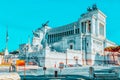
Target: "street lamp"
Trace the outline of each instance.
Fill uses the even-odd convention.
[[[82,61],[83,66],[84,64],[84,58],[83,47],[83,34],[81,32],[81,49]]]
[[[81,39],[85,38],[83,39],[85,40],[84,43],[84,53],[83,54],[85,55],[83,55],[86,61],[86,66],[87,64],[87,54],[86,41],[86,34],[84,34],[86,33],[82,34],[82,38]],[[83,44],[82,43],[82,45],[83,45]],[[84,60],[83,61],[84,63]]]
[[[106,54],[107,54],[104,49],[104,66],[106,63]],[[105,39],[103,43],[105,49],[106,46],[105,43],[106,45],[105,41]]]
[[[67,57],[67,49],[66,51],[66,67],[67,65],[68,60]]]
[[[84,60],[83,55],[84,57],[84,53],[82,53],[82,62],[84,66]]]
[[[104,58],[104,66],[106,63],[105,60],[106,62],[105,55],[106,57],[105,52],[105,50],[104,52],[104,56],[103,54]]]
[[[114,51],[112,55],[113,57],[114,63],[113,63],[115,66],[115,56]]]
[[[44,78],[45,76],[46,72],[45,74],[47,68],[45,66],[43,67],[44,73]]]

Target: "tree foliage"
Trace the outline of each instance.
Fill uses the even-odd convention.
[[[10,54],[16,55],[14,54],[19,54],[19,51],[15,50],[17,51],[10,52]]]
[[[0,52],[0,55],[4,55],[4,53],[2,52]]]
[[[117,47],[113,46],[109,46],[111,47],[107,47],[103,50],[105,51],[112,52],[120,52],[120,46],[115,46]]]

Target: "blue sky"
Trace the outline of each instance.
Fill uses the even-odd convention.
[[[19,48],[19,44],[22,43],[26,43],[28,39],[28,36],[29,34],[32,39],[32,31],[41,26],[41,24],[49,20],[49,26],[54,27],[60,26],[62,25],[76,21],[77,21],[81,14],[85,12],[87,7],[92,5],[92,4],[96,3],[99,9],[104,12],[107,16],[107,38],[112,41],[117,42],[115,43],[120,44],[120,29],[119,31],[120,23],[120,8],[119,10],[120,4],[119,6],[120,0],[0,0],[0,51],[5,48],[5,42],[6,26],[8,26],[9,36],[9,51],[11,51]]]

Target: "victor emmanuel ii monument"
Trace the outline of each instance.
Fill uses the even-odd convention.
[[[115,46],[117,45],[106,38],[106,16],[103,12],[98,9],[96,5],[93,5],[92,8],[88,8],[86,13],[83,13],[79,19],[74,22],[58,27],[54,28],[48,26],[48,21],[39,28],[34,31],[33,32],[32,43],[30,43],[30,39],[27,44],[20,44],[20,54],[23,54],[24,58],[25,56],[28,63],[31,62],[37,63],[39,66],[54,67],[59,67],[59,64],[62,63],[66,65],[89,65],[102,64],[104,61],[104,56],[102,56],[104,53],[104,48],[110,46]],[[96,58],[96,56],[98,56],[101,58]]]

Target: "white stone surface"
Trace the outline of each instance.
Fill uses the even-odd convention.
[[[0,73],[0,80],[20,80],[20,77],[18,73]]]
[[[1,54],[0,57],[0,65],[2,62],[3,56]]]
[[[83,64],[82,60],[88,61],[89,65],[93,65],[98,62],[96,61],[99,60],[101,61],[99,62],[103,62],[104,59],[103,58],[99,59],[97,59],[97,57],[101,57],[104,53],[104,48],[110,46],[116,46],[116,44],[106,39],[106,16],[103,12],[98,9],[96,10],[88,11],[76,21],[66,25],[54,28],[50,28],[46,23],[44,27],[42,24],[41,28],[36,29],[33,33],[32,43],[31,44],[29,43],[30,41],[26,44],[20,46],[20,54],[24,54],[23,53],[27,54],[27,57],[30,57],[30,61],[36,62],[40,64],[40,66],[49,66],[53,67],[54,64],[57,64],[58,67],[59,62],[63,62],[66,63],[65,58],[66,54],[64,53],[68,50],[66,49],[71,49],[68,53],[67,51],[68,64],[75,64],[75,60],[73,58],[74,56],[78,56],[79,57],[78,62],[79,64]],[[36,57],[40,59],[35,59]],[[31,57],[35,57],[34,59]],[[104,34],[101,33],[103,32]],[[101,28],[102,26],[102,30]],[[97,55],[101,55],[99,56]],[[29,45],[31,46],[28,46]],[[87,62],[86,63],[87,65]]]

